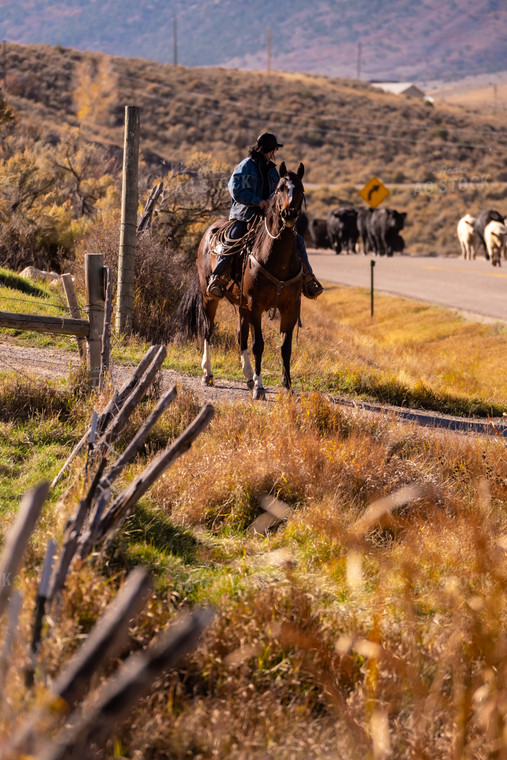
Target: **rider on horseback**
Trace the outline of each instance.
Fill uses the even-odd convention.
[[[247,233],[248,223],[255,217],[262,215],[269,199],[277,187],[280,177],[273,159],[278,148],[283,147],[272,133],[262,133],[257,139],[256,144],[249,149],[249,157],[243,160],[235,169],[229,181],[228,186],[232,201],[229,219],[236,221],[227,232],[226,242],[222,244],[222,253],[218,256],[216,265],[208,283],[207,294],[216,298],[222,298],[230,280],[232,259],[240,239]],[[310,265],[303,237],[298,233],[296,237],[297,249],[303,264],[304,284],[303,293],[310,298],[315,298],[322,293],[323,288],[314,275]]]

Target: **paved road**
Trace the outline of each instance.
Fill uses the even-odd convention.
[[[483,259],[465,262],[462,258],[428,257],[397,255],[391,258],[356,255],[337,255],[330,251],[320,251],[309,249],[310,259],[316,275],[321,280],[370,289],[371,260],[375,261],[374,272],[374,286],[376,291],[403,296],[413,299],[441,305],[489,319],[507,321],[507,261],[501,270]]]

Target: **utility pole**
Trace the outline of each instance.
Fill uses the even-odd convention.
[[[272,42],[272,38],[271,27],[269,27],[267,31],[267,72],[269,73],[271,70],[271,56]]]
[[[362,43],[358,43],[357,58],[357,79],[360,80],[361,78],[361,69],[362,47]]]
[[[3,40],[3,47],[2,45],[3,51],[2,59],[3,79],[3,88],[6,93],[7,88],[6,83],[7,70],[6,53],[6,42],[7,41]]]
[[[173,18],[173,60],[175,66],[178,62],[178,57],[177,34],[177,18],[175,15]]]

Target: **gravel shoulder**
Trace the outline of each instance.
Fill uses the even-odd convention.
[[[486,419],[482,418],[467,419],[420,410],[414,410],[329,395],[330,400],[346,409],[357,410],[390,417],[397,422],[410,422],[425,427],[462,433],[507,437],[507,418]],[[8,342],[0,342],[0,371],[13,373],[29,379],[67,377],[71,367],[79,368],[78,354],[64,350],[15,345]],[[176,384],[194,393],[202,403],[244,403],[252,400],[244,382],[216,379],[214,386],[208,387],[203,385],[200,376],[187,375],[170,369],[163,369],[161,373],[161,386],[163,391]],[[115,387],[124,383],[134,369],[133,366],[118,366],[113,367],[113,383]],[[266,386],[266,403],[272,403],[280,393],[280,388],[275,386]]]

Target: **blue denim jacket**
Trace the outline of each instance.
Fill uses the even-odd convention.
[[[234,171],[228,183],[228,188],[232,198],[232,203],[229,218],[247,221],[259,212],[259,204],[262,198],[263,180],[261,170],[252,158],[248,157],[239,164]],[[270,161],[268,167],[268,180],[270,197],[275,190],[280,178],[276,165]]]

